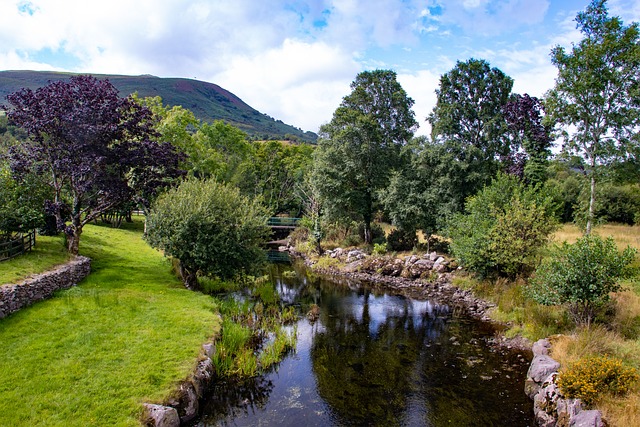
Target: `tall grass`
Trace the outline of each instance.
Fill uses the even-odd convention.
[[[77,287],[57,293],[52,299],[35,304],[0,321],[0,426],[138,426],[143,402],[161,402],[169,395],[179,381],[188,377],[195,366],[202,343],[217,333],[219,326],[216,305],[211,297],[186,290],[170,271],[170,265],[162,255],[145,244],[141,238],[141,224],[137,223],[125,229],[115,229],[93,225],[86,225],[80,243],[81,254],[92,258],[92,273]]]
[[[594,228],[592,232],[603,237],[612,236],[620,249],[630,246],[640,251],[640,225],[631,226],[616,224],[603,224]],[[562,228],[555,232],[553,236],[553,241],[559,243],[563,242],[574,243],[584,235],[583,231],[575,225],[565,224]]]

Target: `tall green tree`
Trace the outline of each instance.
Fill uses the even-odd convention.
[[[296,192],[297,188],[303,185],[311,169],[313,146],[306,144],[296,145],[277,141],[254,142],[252,154],[247,158],[243,167],[242,179],[237,183],[243,193],[253,197],[261,196],[265,204],[273,214],[287,213],[296,216],[301,214],[304,209],[303,203]]]
[[[398,166],[400,148],[409,141],[418,125],[412,107],[414,103],[397,81],[395,72],[388,70],[376,70],[359,73],[351,85],[352,92],[343,98],[341,105],[335,111],[332,120],[320,128],[320,141],[314,157],[313,181],[321,198],[325,213],[330,217],[337,218],[346,216],[363,222],[365,242],[372,243],[371,223],[379,202],[378,192],[388,184],[391,171]]]
[[[221,120],[216,120],[212,123],[202,123],[193,137],[194,151],[192,158],[193,169],[192,171],[195,176],[206,177],[215,177],[218,181],[236,183],[242,179],[241,165],[252,156],[253,149],[247,138],[247,134],[241,130]]]
[[[550,117],[560,128],[565,141],[564,148],[567,152],[583,156],[586,162],[586,173],[590,181],[590,197],[586,229],[586,234],[590,233],[594,218],[596,198],[596,185],[601,177],[601,168],[619,159],[627,157],[638,143],[637,128],[640,124],[640,48],[638,22],[625,27],[619,17],[609,17],[605,0],[593,0],[586,9],[576,16],[577,27],[584,37],[568,51],[559,45],[552,49],[551,58],[558,71],[555,87],[547,93],[546,104]]]
[[[424,136],[419,136],[411,141],[403,150],[403,167],[392,174],[388,187],[380,193],[385,212],[389,217],[393,225],[408,233],[414,232],[419,229],[428,236],[434,233],[449,215],[457,210],[448,203],[451,199],[450,195],[456,191],[451,186],[456,183],[449,178],[457,174],[454,169],[457,165],[445,150],[441,144],[434,144]]]
[[[449,181],[458,183],[452,190],[450,203],[461,210],[465,199],[479,190],[495,176],[500,166],[499,159],[508,156],[510,148],[509,140],[506,136],[507,127],[502,110],[509,100],[513,84],[513,80],[497,68],[491,68],[488,62],[472,58],[465,62],[458,62],[452,70],[441,76],[439,89],[436,90],[437,98],[436,106],[427,119],[432,127],[431,135],[433,142],[442,145],[453,174]]]

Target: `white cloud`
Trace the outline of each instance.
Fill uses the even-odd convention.
[[[349,93],[349,85],[359,71],[359,66],[352,58],[350,54],[336,47],[332,47],[322,42],[308,43],[296,40],[286,40],[281,46],[257,55],[237,57],[232,60],[224,71],[211,76],[211,80],[233,92],[244,100],[251,99],[251,106],[276,118],[286,118],[287,122],[307,130],[317,131],[318,125],[330,120],[333,112],[338,106],[342,98]]]
[[[455,25],[460,27],[469,34],[487,36],[496,35],[523,26],[535,24],[542,22],[549,6],[549,0],[503,0],[499,1],[493,0],[439,0],[435,2],[442,10],[441,22]]]
[[[415,135],[429,135],[430,129],[426,119],[433,109],[437,99],[435,91],[439,86],[440,80],[440,73],[429,70],[420,70],[414,73],[398,74],[398,81],[409,95],[415,102],[413,109],[416,119],[420,126]]]
[[[420,133],[426,133],[424,119],[433,107],[439,76],[453,67],[456,60],[464,61],[472,57],[485,59],[515,78],[515,91],[541,95],[544,87],[553,83],[555,69],[550,65],[549,50],[556,44],[568,47],[580,37],[573,20],[577,11],[585,7],[584,1],[553,2],[541,0],[235,0],[231,3],[223,0],[112,0],[105,2],[78,0],[0,0],[0,69],[51,69],[81,72],[155,75],[194,78],[213,82],[235,93],[251,106],[276,118],[307,130],[316,130],[321,123],[328,121],[358,72],[375,67],[397,69],[401,83],[416,102],[416,116],[421,124]],[[640,0],[609,0],[611,13],[620,14],[627,24],[640,18]]]

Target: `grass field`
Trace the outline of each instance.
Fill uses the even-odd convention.
[[[50,300],[38,303],[0,321],[0,426],[138,426],[142,402],[161,402],[166,399],[179,381],[187,377],[194,367],[202,344],[219,331],[219,322],[214,301],[211,297],[186,290],[171,273],[168,261],[141,240],[141,223],[136,223],[122,230],[92,225],[86,226],[80,242],[80,253],[92,258],[92,273],[75,288],[59,292]],[[12,277],[15,264],[0,264],[0,277]]]

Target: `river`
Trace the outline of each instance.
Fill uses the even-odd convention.
[[[292,275],[293,267],[277,263],[271,270],[272,281],[284,304],[295,304],[305,314],[314,303],[320,307],[319,316],[315,321],[303,316],[296,326],[298,338],[296,352],[289,353],[272,372],[239,383],[220,381],[215,384],[202,408],[202,415],[192,426],[509,426],[533,426],[532,402],[525,396],[523,389],[530,356],[523,351],[500,348],[490,344],[496,332],[491,325],[468,317],[443,305],[426,300],[418,300],[375,290],[366,284],[333,281],[312,275],[299,265]]]

